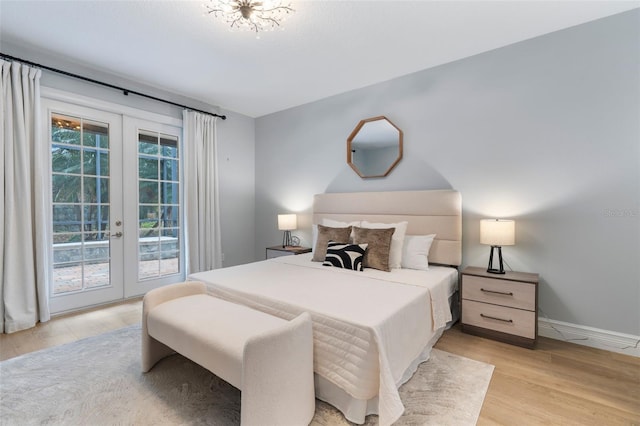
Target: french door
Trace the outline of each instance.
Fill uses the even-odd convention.
[[[125,181],[131,183],[124,186],[123,192],[126,207],[124,211],[125,227],[124,232],[125,277],[125,298],[143,294],[156,287],[179,281],[184,279],[184,251],[181,172],[181,151],[180,147],[181,129],[173,126],[143,120],[124,117],[124,133],[133,139],[125,145],[124,153]]]
[[[43,99],[45,133],[50,145],[51,206],[50,249],[50,307],[52,313],[61,312],[123,299],[143,294],[153,288],[184,279],[184,263],[181,172],[180,162],[181,131],[179,127],[131,118],[124,115],[53,100]]]

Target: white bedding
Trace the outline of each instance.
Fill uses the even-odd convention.
[[[384,425],[391,424],[400,417],[404,409],[397,390],[405,372],[436,334],[440,333],[451,317],[448,300],[457,288],[457,269],[431,266],[428,271],[397,269],[387,272],[370,269],[360,272],[322,266],[320,262],[310,262],[311,254],[281,257],[260,262],[192,274],[189,278],[207,283],[210,292],[219,297],[249,306],[289,320],[304,311],[311,313],[314,330],[314,369],[317,374],[337,386],[356,399],[367,400],[378,397],[379,424]]]

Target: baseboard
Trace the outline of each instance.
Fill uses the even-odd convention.
[[[538,335],[554,339],[567,341],[586,346],[610,351],[633,356],[640,357],[640,336],[637,336],[605,330],[548,319],[539,318],[538,323]]]

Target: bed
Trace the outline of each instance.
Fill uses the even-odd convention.
[[[406,223],[406,236],[435,235],[428,253],[428,270],[397,268],[388,272],[369,268],[359,271],[323,266],[321,262],[311,262],[314,253],[281,257],[249,264],[190,274],[189,279],[205,282],[212,295],[287,319],[308,311],[313,319],[316,397],[338,408],[349,421],[362,424],[367,414],[378,414],[380,425],[393,424],[404,410],[397,388],[410,379],[420,363],[428,359],[431,349],[444,330],[455,318],[451,311],[451,303],[457,299],[458,266],[461,262],[461,201],[459,192],[448,190],[414,191],[320,194],[314,197],[313,226],[326,223]]]

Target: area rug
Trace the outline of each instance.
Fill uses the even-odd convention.
[[[0,425],[218,425],[223,426],[240,425],[240,391],[215,376],[203,368],[179,355],[175,355],[162,360],[149,373],[143,374],[140,368],[140,325],[135,325],[98,336],[24,355],[0,363]],[[493,366],[434,349],[429,360],[421,364],[415,375],[401,387],[400,394],[406,409],[396,425],[475,425],[493,372]],[[311,424],[315,426],[343,426],[352,425],[334,407],[317,400],[315,416]],[[377,425],[378,416],[367,416],[366,425]]]

